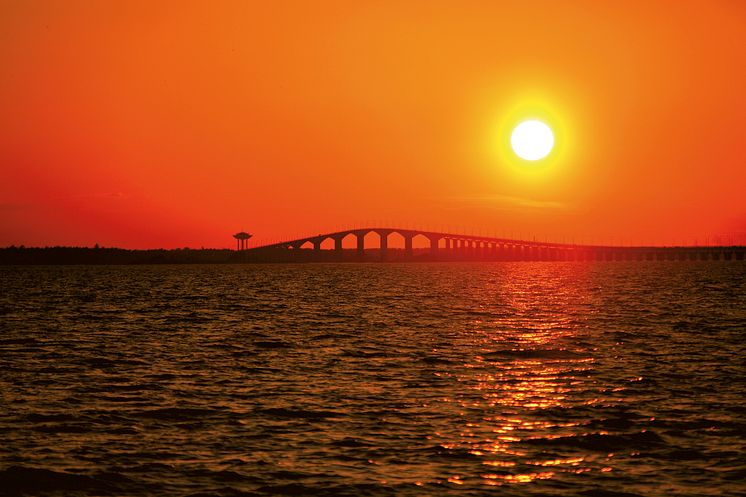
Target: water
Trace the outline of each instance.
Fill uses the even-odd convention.
[[[0,494],[69,495],[492,495],[746,495],[746,417],[743,398],[746,393],[746,265],[738,262],[680,263],[611,263],[379,264],[204,266],[0,267]]]

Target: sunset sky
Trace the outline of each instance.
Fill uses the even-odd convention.
[[[746,239],[746,2],[735,0],[644,2],[474,1],[309,2],[5,1],[0,4],[0,244],[148,247],[233,247],[232,232],[247,230],[260,242],[364,225],[386,225],[586,243],[645,244],[686,244]],[[504,145],[513,126],[527,117],[540,117],[553,127],[558,145],[546,160],[530,164],[511,155]]]

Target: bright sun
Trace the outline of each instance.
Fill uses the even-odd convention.
[[[537,161],[547,156],[551,151],[554,145],[554,136],[552,131],[548,125],[541,121],[537,120],[526,120],[517,125],[513,131],[511,137],[511,145],[514,152],[521,158],[528,161]]]

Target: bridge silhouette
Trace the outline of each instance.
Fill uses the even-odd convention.
[[[373,227],[351,229],[278,242],[252,248],[244,252],[247,260],[275,262],[400,261],[578,261],[588,260],[611,261],[718,260],[744,260],[746,250],[745,246],[640,247],[592,245],[583,245],[523,240],[400,228]],[[403,249],[389,247],[389,237],[396,234],[405,240]],[[378,235],[380,244],[377,248],[366,247],[365,240],[370,233]],[[351,236],[356,243],[353,249],[343,248],[343,241]],[[414,241],[418,236],[425,239],[426,248],[414,248]],[[329,240],[333,241],[333,248],[325,249],[321,247]]]

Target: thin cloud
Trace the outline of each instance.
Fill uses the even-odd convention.
[[[130,197],[128,195],[122,192],[95,192],[91,193],[87,193],[71,195],[66,198],[77,199],[126,199]]]
[[[131,196],[123,192],[87,192],[85,193],[80,193],[63,195],[50,198],[49,200],[53,202],[60,202],[78,204],[103,203],[117,203],[131,198]]]
[[[455,197],[451,197],[451,200],[462,204],[469,207],[487,207],[499,209],[510,210],[519,208],[524,209],[547,210],[565,210],[569,208],[568,204],[562,202],[550,200],[540,200],[528,198],[497,194],[472,194]]]

